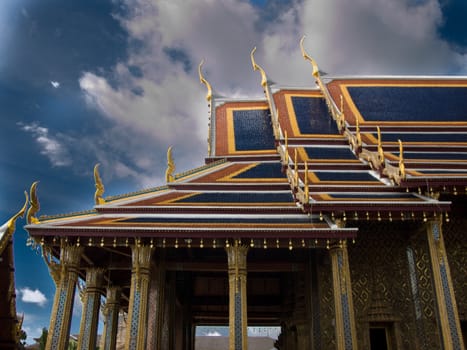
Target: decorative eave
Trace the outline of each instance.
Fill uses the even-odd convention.
[[[337,239],[356,238],[358,228],[279,228],[275,227],[265,228],[234,228],[226,226],[221,228],[197,227],[153,227],[149,228],[127,227],[112,227],[108,228],[100,227],[82,227],[78,226],[72,227],[57,226],[44,224],[42,225],[33,227],[27,226],[26,228],[33,237],[43,237],[42,244],[48,243],[55,237],[65,238],[68,237],[82,237],[93,238],[91,245],[99,245],[103,238],[105,245],[110,245],[115,237],[118,241],[118,245],[122,245],[122,239],[130,237],[144,239],[156,238],[175,239],[206,239],[206,238],[219,240],[230,239],[244,239],[248,238],[261,239]],[[84,245],[90,242],[84,240],[79,242]]]
[[[251,207],[229,206],[193,206],[189,207],[185,206],[183,207],[174,205],[172,206],[133,206],[129,207],[121,206],[109,206],[97,207],[98,212],[104,214],[114,213],[119,214],[128,214],[132,213],[136,214],[141,213],[149,213],[153,214],[158,213],[177,213],[182,214],[186,213],[191,214],[220,214],[224,213],[247,214],[277,214],[277,215],[302,213],[300,209],[294,205],[288,206],[255,206]]]

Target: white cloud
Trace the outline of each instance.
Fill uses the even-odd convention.
[[[28,287],[26,287],[20,289],[21,299],[22,302],[36,304],[42,307],[46,304],[47,300],[46,296],[38,289],[33,290]]]
[[[26,124],[19,122],[18,124],[22,130],[31,133],[39,145],[41,149],[40,153],[44,155],[48,158],[52,165],[57,167],[64,166],[69,166],[71,163],[71,159],[68,150],[64,144],[63,141],[59,140],[60,137],[67,138],[63,135],[56,135],[54,136],[50,135],[48,128],[43,127],[36,123]]]
[[[56,88],[60,87],[60,83],[57,81],[50,81],[51,85],[55,88]]]
[[[258,73],[252,70],[249,54],[254,45],[258,47],[256,59],[265,69],[270,79],[280,84],[306,86],[314,86],[309,64],[302,58],[299,48],[299,38],[307,33],[306,48],[317,61],[321,69],[332,75],[379,74],[445,74],[449,72],[467,72],[466,56],[460,55],[438,36],[437,31],[443,20],[439,2],[435,0],[416,1],[408,0],[391,1],[381,0],[332,0],[290,1],[289,6],[280,6],[274,22],[263,22],[259,8],[240,0],[213,1],[209,0],[192,0],[181,2],[166,0],[123,0],[129,10],[128,14],[116,16],[128,33],[128,58],[114,66],[111,81],[96,72],[84,72],[79,82],[89,104],[115,123],[115,127],[106,134],[122,134],[117,138],[105,137],[109,149],[101,149],[98,158],[105,160],[115,176],[136,178],[140,184],[157,185],[152,182],[162,180],[165,167],[165,151],[169,145],[174,146],[177,171],[202,164],[206,151],[206,143],[208,118],[204,87],[199,84],[196,67],[201,58],[206,58],[205,70],[207,78],[217,93],[228,96],[263,96]],[[184,59],[168,54],[170,50],[181,53]],[[111,149],[118,149],[120,156],[107,152]]]
[[[216,331],[211,331],[207,333],[206,332],[205,336],[211,336],[215,337],[220,336],[222,335],[218,332]]]
[[[416,3],[411,0],[388,1],[382,0],[371,1],[367,0],[358,0],[350,2],[343,0],[315,0],[304,3],[301,20],[302,31],[309,34],[308,46],[315,57],[329,73],[358,74],[434,74],[445,73],[459,67],[459,54],[451,49],[448,44],[440,39],[437,33],[438,26],[442,24],[443,19],[439,1],[431,0]]]

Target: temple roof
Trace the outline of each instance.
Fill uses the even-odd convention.
[[[361,78],[327,79],[325,84],[318,75],[317,82],[320,88],[296,89],[265,88],[266,100],[242,101],[212,98],[212,108],[209,153],[204,166],[174,176],[174,180],[161,187],[109,198],[91,211],[80,214],[41,218],[39,223],[27,227],[32,236],[52,237],[56,234],[119,240],[129,236],[164,239],[243,238],[267,239],[278,238],[311,239],[335,237],[354,237],[357,230],[348,221],[363,219],[374,220],[426,220],[429,216],[448,215],[453,195],[467,191],[467,78]]]

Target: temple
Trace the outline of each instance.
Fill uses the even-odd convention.
[[[95,349],[99,309],[103,309],[104,329],[99,349],[116,349],[119,312],[125,313],[125,349],[195,350],[195,326],[229,325],[229,350],[247,350],[247,326],[281,326],[281,333],[274,346],[280,350],[303,349],[464,349],[467,324],[467,252],[465,240],[467,192],[467,77],[324,77],[302,46],[303,57],[311,63],[309,88],[294,89],[273,85],[251,54],[253,69],[258,71],[265,97],[257,100],[236,100],[217,96],[199,67],[200,80],[206,86],[209,115],[208,153],[204,165],[178,175],[170,148],[165,182],[162,186],[118,196],[104,197],[104,188],[97,165],[94,172],[96,186],[95,207],[83,213],[36,217],[36,210],[29,211],[27,230],[42,252],[57,287],[47,341],[47,349],[67,349],[76,283],[80,280],[83,307],[78,349]],[[30,200],[38,208],[34,187]]]
[[[13,241],[13,237],[15,230],[16,222],[19,217],[23,217],[26,211],[28,198],[26,193],[26,201],[22,208],[5,223],[0,226],[0,280],[2,284],[0,288],[0,349],[17,349],[21,339],[20,340],[23,316],[18,317],[16,309],[16,294],[14,272]]]

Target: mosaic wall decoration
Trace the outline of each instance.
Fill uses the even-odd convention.
[[[319,263],[318,272],[318,277],[320,300],[320,315],[321,323],[320,321],[321,335],[321,349],[326,350],[335,350],[336,346],[335,342],[334,311],[334,299],[330,259],[326,250]]]
[[[401,333],[399,339],[394,340],[406,348],[420,348],[433,349],[439,347],[439,339],[434,310],[434,298],[431,280],[430,260],[424,234],[415,224],[396,223],[381,225],[377,223],[361,223],[358,238],[355,244],[349,244],[349,261],[351,274],[353,298],[357,327],[357,337],[364,342],[360,346],[369,345],[368,330],[370,322],[383,322],[397,326]],[[369,314],[371,307],[375,308],[375,302],[380,309],[384,305],[385,314]],[[414,281],[416,281],[415,290],[419,293],[414,300]],[[414,262],[409,267],[411,253]],[[410,254],[407,253],[407,247],[411,248]]]
[[[135,287],[134,288],[135,290],[133,298],[133,310],[132,317],[130,321],[130,334],[129,349],[132,350],[137,348],[137,341],[139,325],[139,312],[141,300],[141,294],[139,288]],[[133,283],[137,283],[136,281]]]
[[[448,223],[443,223],[443,234],[449,265],[451,272],[451,276],[459,314],[459,318],[464,321],[467,321],[467,242],[465,238],[465,229],[467,226],[467,220],[462,218],[454,218]]]
[[[85,308],[84,306],[85,318],[84,329],[81,336],[82,338],[81,348],[84,349],[89,349],[91,348],[91,344],[89,344],[91,329],[92,324],[93,326],[92,318],[93,320],[93,315],[95,300],[95,295],[91,293],[90,292],[87,296],[86,301]]]

